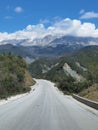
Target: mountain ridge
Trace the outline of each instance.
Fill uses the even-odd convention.
[[[98,38],[86,37],[78,37],[68,36],[58,37],[54,37],[50,35],[47,36],[42,39],[35,39],[34,44],[33,45],[33,41],[28,41],[30,40],[28,39],[16,40],[12,40],[4,41],[4,44],[3,41],[1,46],[0,44],[0,53],[8,53],[10,52],[16,55],[20,55],[21,56],[29,62],[31,61],[29,60],[33,61],[39,58],[40,57],[45,57],[43,56],[51,57],[55,57],[64,56],[66,54],[72,53],[77,51],[84,47],[89,45],[91,44],[95,45],[94,44],[98,45]],[[23,46],[24,43],[27,46]],[[30,42],[30,46],[29,47],[29,42]]]
[[[86,45],[98,45],[98,38],[92,37],[81,37],[68,35],[62,36],[58,36],[46,35],[45,37],[32,39],[33,40],[27,39],[14,39],[4,40],[0,42],[0,45],[9,44],[15,45],[28,46],[55,46],[59,44],[63,44],[65,45],[69,44],[73,45],[71,44],[75,44],[79,45],[77,44]]]

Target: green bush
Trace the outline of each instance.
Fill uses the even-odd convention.
[[[0,55],[0,98],[2,98],[6,97],[10,95],[13,95],[19,93],[30,91],[30,87],[27,87],[25,84],[25,72],[27,71],[26,68],[27,70],[27,65],[25,61],[19,56],[15,56],[10,53],[8,55],[4,54]]]

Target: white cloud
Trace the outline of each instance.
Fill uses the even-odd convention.
[[[83,15],[79,18],[82,19],[89,19],[94,18],[98,18],[98,13],[94,12],[95,11],[89,12],[83,12],[81,9],[80,13]]]
[[[83,37],[87,36],[98,37],[98,29],[96,29],[95,25],[91,23],[83,23],[77,31],[77,35],[81,36],[85,36]]]
[[[40,23],[42,24],[46,24],[51,22],[47,19],[40,19]]]
[[[81,9],[79,13],[82,14],[86,11],[83,9],[82,10]]]
[[[30,25],[28,25],[25,29],[17,31],[18,32],[10,33],[8,34],[7,32],[3,33],[0,33],[0,42],[4,40],[21,39],[29,39],[31,41],[35,39],[36,38],[41,38],[47,35],[59,36],[64,35],[80,36],[85,37],[91,36],[92,37],[98,37],[98,30],[95,26],[95,24],[89,23],[83,23],[79,20],[75,19],[73,20],[69,18],[64,18],[66,19],[63,19],[57,22],[57,21],[53,24],[50,26],[46,28],[45,28],[44,24]]]
[[[19,6],[14,9],[14,10],[16,13],[20,13],[23,12],[23,8]]]

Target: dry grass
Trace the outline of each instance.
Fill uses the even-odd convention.
[[[98,84],[96,84],[87,89],[82,91],[79,95],[85,98],[98,102]]]
[[[29,72],[27,71],[25,71],[25,85],[28,86],[32,86],[36,83],[35,82],[32,78]]]

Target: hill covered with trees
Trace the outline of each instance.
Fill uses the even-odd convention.
[[[49,67],[49,68],[44,74],[42,69],[45,64],[45,62],[38,60],[31,64],[30,67],[31,68],[37,64],[37,71],[39,67],[40,67],[40,73],[37,73],[36,72],[36,68],[34,71],[35,75],[33,76],[37,77],[37,74],[39,78],[44,78],[52,81],[55,82],[59,89],[60,89],[65,93],[79,93],[85,89],[87,89],[91,86],[95,84],[98,84],[98,46],[88,46],[72,54],[69,54],[62,57],[58,58],[55,63],[50,66],[50,61],[48,59],[46,63],[47,68]],[[80,80],[78,80],[74,77],[80,78]],[[53,60],[52,58],[51,62]],[[49,63],[47,62],[49,61]],[[41,68],[40,66],[41,65]]]
[[[26,62],[22,59],[23,58],[19,56],[15,56],[10,53],[8,54],[1,54],[0,57],[0,98],[7,98],[9,96],[17,94],[27,92],[31,90],[30,86],[34,84],[34,82],[31,76],[27,70],[28,66]]]

